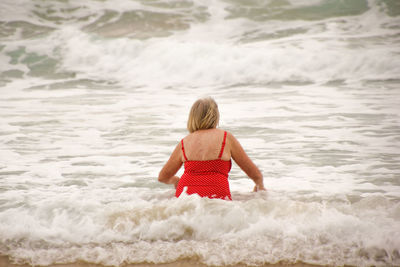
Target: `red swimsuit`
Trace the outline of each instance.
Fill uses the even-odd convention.
[[[231,200],[231,196],[228,179],[228,174],[231,168],[231,160],[225,161],[221,159],[225,145],[227,132],[224,132],[224,137],[220,153],[219,154],[218,159],[201,161],[188,160],[185,154],[183,139],[181,140],[183,156],[185,160],[184,165],[185,170],[176,188],[176,197],[179,197],[185,187],[187,188],[186,193],[190,195],[196,193],[202,197],[225,199]]]

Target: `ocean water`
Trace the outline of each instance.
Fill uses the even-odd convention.
[[[7,255],[17,262],[44,265],[82,261],[107,265],[144,262],[165,263],[185,259],[196,260],[208,265],[228,265],[240,263],[250,265],[281,262],[303,262],[315,264],[371,266],[400,266],[400,2],[395,0],[54,0],[1,0],[0,5],[0,255]],[[221,114],[220,127],[233,133],[263,173],[267,192],[252,193],[253,182],[234,164],[230,177],[233,202],[186,196],[176,200],[173,187],[156,182],[158,173],[179,140],[187,134],[186,121],[191,104],[198,98],[211,95],[218,102]]]

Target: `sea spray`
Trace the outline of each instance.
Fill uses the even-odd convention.
[[[147,262],[164,263],[188,259],[211,265],[247,264],[252,265],[281,262],[304,262],[324,265],[399,266],[400,172],[399,49],[399,7],[394,1],[288,1],[279,4],[275,1],[109,1],[59,2],[28,1],[16,2],[5,0],[0,3],[0,221],[0,253],[20,263],[47,265],[82,261],[107,265]],[[172,187],[157,182],[158,173],[179,141],[187,134],[186,121],[191,104],[200,96],[212,95],[218,103],[221,114],[220,127],[234,134],[263,173],[267,193],[251,193],[254,184],[234,163],[229,178],[233,201],[202,199],[194,195],[176,199]]]

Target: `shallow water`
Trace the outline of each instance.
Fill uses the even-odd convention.
[[[21,262],[42,265],[80,261],[110,265],[144,262],[165,263],[185,258],[198,260],[208,265],[253,264],[299,261],[316,264],[370,266],[400,266],[400,45],[400,7],[396,1],[350,1],[328,0],[302,1],[126,1],[5,1],[0,2],[0,211],[0,253]],[[156,182],[158,173],[179,140],[187,134],[185,127],[190,106],[198,97],[212,95],[219,104],[221,115],[220,127],[233,133],[263,172],[267,193],[251,193],[252,183],[235,164],[229,176],[233,202],[203,199],[191,195],[175,200],[173,188]]]

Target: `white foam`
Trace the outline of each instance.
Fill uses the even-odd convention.
[[[145,262],[164,263],[186,258],[199,260],[208,265],[253,264],[302,261],[315,264],[369,266],[399,265],[400,200],[398,126],[400,122],[397,83],[382,80],[398,78],[399,68],[397,57],[399,50],[391,36],[396,33],[396,17],[389,17],[370,1],[370,10],[361,15],[310,21],[255,21],[250,18],[228,19],[230,2],[200,1],[176,9],[123,0],[79,3],[70,3],[71,18],[63,9],[65,3],[58,2],[34,4],[30,1],[17,2],[13,19],[9,0],[1,2],[3,21],[21,20],[54,28],[52,32],[24,40],[17,34],[8,37],[0,54],[2,72],[13,69],[23,72],[23,79],[7,77],[0,96],[0,190],[0,254],[10,255],[21,262],[42,265],[80,261],[110,265]],[[190,105],[200,96],[212,95],[217,101],[221,112],[220,126],[234,134],[263,173],[267,192],[251,193],[254,184],[234,163],[230,176],[233,202],[204,199],[192,195],[175,200],[173,187],[156,182],[158,173],[179,140],[187,134],[185,126]],[[173,32],[162,38],[134,39],[125,37],[107,38],[84,28],[109,10],[118,12],[112,22],[117,22],[123,13],[139,9],[146,11],[188,13],[184,20],[191,27]],[[57,61],[55,73],[69,73],[60,77],[32,77],[24,60],[29,54]],[[51,6],[63,23],[59,24],[32,15],[33,11],[43,11]],[[277,38],[264,37],[299,27],[302,31]],[[9,54],[25,46],[16,64],[11,63]],[[205,10],[205,21],[192,19],[198,10]],[[317,1],[297,1],[294,6],[314,5]],[[94,13],[87,21],[77,19]]]
[[[124,39],[108,41],[92,41],[85,34],[69,30],[60,32],[61,38],[66,40],[63,52],[63,65],[67,70],[94,74],[131,85],[174,86],[200,86],[222,84],[287,82],[310,82],[323,83],[336,80],[345,80],[351,82],[363,80],[376,80],[395,79],[400,71],[400,67],[397,62],[392,60],[394,49],[372,49],[358,50],[356,54],[341,47],[330,47],[328,43],[324,44],[313,40],[305,40],[288,45],[276,44],[267,41],[254,44],[241,44],[183,41],[172,39],[143,41]]]
[[[244,262],[251,264],[261,264],[265,262],[277,262],[283,258],[289,261],[301,260],[313,263],[340,265],[347,264],[361,265],[380,264],[379,260],[372,258],[386,252],[390,254],[400,245],[395,237],[399,235],[392,218],[399,205],[386,200],[381,204],[375,201],[380,198],[372,197],[355,204],[329,202],[325,203],[291,200],[284,195],[271,192],[268,196],[237,202],[201,199],[195,196],[151,202],[141,200],[133,195],[131,190],[119,191],[120,198],[130,196],[125,204],[120,203],[100,204],[95,195],[100,192],[86,192],[84,200],[78,191],[73,194],[58,194],[59,200],[42,202],[41,208],[32,213],[18,213],[20,219],[30,225],[30,230],[22,230],[23,225],[18,224],[11,231],[10,226],[13,215],[11,210],[2,214],[2,223],[0,227],[10,229],[1,239],[20,240],[17,250],[11,249],[14,245],[7,246],[11,253],[20,253],[18,258],[26,260],[32,264],[48,264],[55,261],[60,262],[76,261],[80,260],[108,265],[128,262],[132,263],[145,261],[158,263],[176,260],[181,257],[199,257],[202,262],[212,265],[233,264]],[[374,209],[381,215],[371,214],[370,201],[376,204]],[[46,242],[52,249],[43,250],[38,242]],[[153,253],[148,253],[145,248],[151,245]],[[163,253],[167,248],[173,248],[172,253]],[[358,253],[366,253],[367,257],[357,257]],[[389,260],[387,255],[380,260]],[[27,244],[24,240],[31,240]],[[358,212],[354,213],[356,207]]]
[[[187,30],[182,30],[167,38],[160,38],[145,40],[137,40],[126,38],[105,39],[81,31],[87,24],[73,22],[60,26],[56,26],[53,33],[43,39],[31,40],[15,40],[8,42],[4,52],[10,52],[22,46],[26,47],[27,53],[35,53],[53,58],[60,62],[61,69],[85,78],[104,79],[121,83],[127,86],[139,86],[146,85],[160,87],[222,85],[255,83],[298,82],[324,83],[337,80],[352,83],[368,80],[380,80],[397,79],[400,68],[398,61],[394,60],[399,51],[397,46],[389,44],[383,46],[377,45],[373,39],[395,34],[395,30],[385,27],[397,19],[387,16],[376,3],[370,0],[368,11],[358,16],[345,17],[338,21],[336,17],[321,21],[289,21],[283,24],[279,21],[255,22],[244,18],[228,19],[227,4],[220,1],[202,1],[191,8],[207,7],[208,19],[202,23],[193,22]],[[90,20],[98,18],[106,8],[119,12],[130,10],[146,10],[160,12],[169,12],[163,8],[120,0],[113,3],[106,1],[103,6],[93,2],[85,2],[87,9],[79,8],[73,12],[78,17],[83,16],[85,12],[98,14]],[[278,31],[286,31],[297,27],[304,28],[306,32],[275,39],[249,42],[241,42],[241,36],[248,32],[256,31],[260,34],[274,35]],[[60,3],[53,3],[52,6],[58,16],[66,16]],[[6,68],[17,68],[26,73],[26,66],[21,65],[6,66]],[[21,12],[20,17],[30,17],[22,8],[16,7]],[[355,38],[368,40],[361,44]],[[31,6],[26,9],[31,11],[38,7]],[[304,5],[303,1],[295,5]],[[306,3],[311,6],[316,3]],[[327,26],[321,28],[321,23]],[[9,2],[6,7],[12,6]]]

